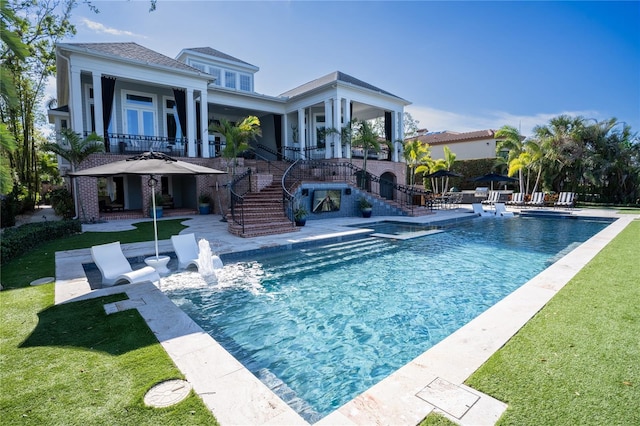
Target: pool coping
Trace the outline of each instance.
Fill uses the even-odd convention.
[[[506,404],[463,385],[464,381],[523,326],[537,312],[587,263],[637,216],[607,214],[617,220],[457,331],[349,402],[315,423],[319,425],[396,424],[417,424],[432,411],[439,411],[458,424],[493,424],[506,408]],[[115,313],[128,309],[137,309],[168,354],[221,424],[309,424],[251,373],[152,284],[123,285],[91,291],[81,263],[91,262],[89,248],[56,253],[56,281],[55,304],[125,292],[130,299],[105,307],[108,313]],[[123,244],[126,257],[149,255],[150,243]],[[324,240],[321,235],[287,238],[283,246]],[[171,244],[161,240],[160,250],[172,251]],[[330,238],[343,238],[341,231],[322,235]],[[469,395],[473,395],[473,403],[469,406]],[[354,232],[346,232],[344,237],[349,238]],[[437,222],[437,218],[430,218],[429,222]],[[463,214],[459,218],[470,217]]]

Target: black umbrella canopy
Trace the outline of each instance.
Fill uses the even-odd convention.
[[[424,177],[429,178],[450,177],[462,177],[462,175],[448,170],[439,170],[435,172],[424,176]]]
[[[123,160],[91,168],[69,173],[70,176],[83,176],[102,177],[118,175],[182,175],[225,174],[226,172],[215,169],[197,165],[185,161],[177,160],[163,153],[151,152],[145,152],[145,153]]]
[[[471,180],[474,182],[516,182],[519,180],[518,179],[494,173],[490,173],[485,175],[477,177]]]

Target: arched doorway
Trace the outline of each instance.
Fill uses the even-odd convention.
[[[380,196],[385,199],[390,200],[394,200],[394,185],[396,181],[396,178],[394,174],[389,172],[386,172],[381,175],[380,180]]]

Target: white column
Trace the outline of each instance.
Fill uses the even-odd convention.
[[[73,131],[82,135],[84,131],[83,122],[82,95],[82,91],[80,73],[80,69],[73,69],[71,72],[71,101],[70,105],[72,106],[70,111],[71,115],[71,128]]]
[[[200,120],[202,128],[202,158],[209,158],[210,156],[209,148],[208,125],[208,99],[206,87],[201,91],[200,104]]]
[[[101,74],[98,72],[92,72],[93,88],[94,106],[95,128],[95,133],[102,137],[104,136],[103,117],[102,91],[101,88]]]
[[[305,109],[298,109],[298,137],[300,145],[300,159],[306,159],[306,151],[305,153],[306,145],[305,119]]]
[[[343,110],[344,118],[344,125],[349,126],[352,118],[351,117],[351,100],[347,98],[343,99],[344,106]],[[347,158],[351,159],[351,145],[348,141],[345,145],[345,149],[346,151],[344,157]]]
[[[196,144],[197,136],[196,127],[195,112],[194,93],[193,89],[188,88],[186,98],[187,120],[187,134],[189,143],[188,148],[188,157],[196,157]]]
[[[334,127],[332,117],[333,119],[332,110],[331,99],[326,99],[324,102],[325,124],[325,129],[328,129]],[[325,133],[325,159],[329,159],[332,158],[332,142],[334,139],[332,133],[330,136]]]
[[[341,112],[342,100],[337,97],[333,99],[333,127],[337,129],[339,133],[333,136],[334,144],[334,158],[342,158],[342,145],[341,134],[343,123],[341,123]]]
[[[396,151],[398,152],[397,161],[403,161],[403,155],[404,129],[404,122],[403,111],[397,111],[396,114],[397,118],[396,135],[396,140],[401,142],[397,143]]]
[[[283,149],[282,155],[288,157],[288,151],[287,149],[290,145],[289,138],[289,134],[288,113],[284,112],[282,121],[283,131],[283,145],[282,149]]]
[[[391,158],[393,162],[398,162],[398,148],[396,140],[397,130],[396,114],[395,111],[391,111],[390,117],[391,123],[391,132],[390,137],[392,138],[391,142],[391,147],[393,151],[391,154]]]

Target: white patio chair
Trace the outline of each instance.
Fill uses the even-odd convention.
[[[515,213],[506,210],[505,204],[503,203],[496,203],[495,206],[495,214],[496,216],[509,217],[513,217]]]
[[[571,208],[574,206],[575,198],[575,193],[571,192],[561,192],[559,195],[558,201],[553,205],[560,207],[566,207]]]
[[[485,211],[480,203],[473,203],[472,205],[474,214],[476,214],[480,216],[495,216],[495,213],[492,211]]]
[[[532,197],[530,201],[526,203],[526,205],[531,206],[543,206],[544,204],[544,193],[542,192],[536,192],[532,194]]]
[[[189,233],[190,234],[175,235],[170,238],[179,263],[178,268],[181,269],[185,269],[192,265],[199,269],[201,265],[200,266],[199,258],[200,250],[195,238],[195,234]],[[212,255],[213,269],[219,269],[223,267],[221,259],[216,255]]]
[[[487,199],[481,202],[483,204],[493,205],[494,203],[498,201],[500,196],[500,192],[498,191],[490,191]]]
[[[147,266],[137,270],[133,270],[129,262],[124,255],[121,248],[120,242],[115,242],[91,247],[91,254],[94,262],[102,274],[102,284],[108,286],[113,285],[120,281],[126,281],[130,283],[139,283],[149,281],[156,283],[160,280],[160,276],[154,268]]]
[[[522,192],[518,192],[520,193],[513,193],[510,200],[505,203],[507,205],[520,206],[524,204],[524,195],[526,195]]]

